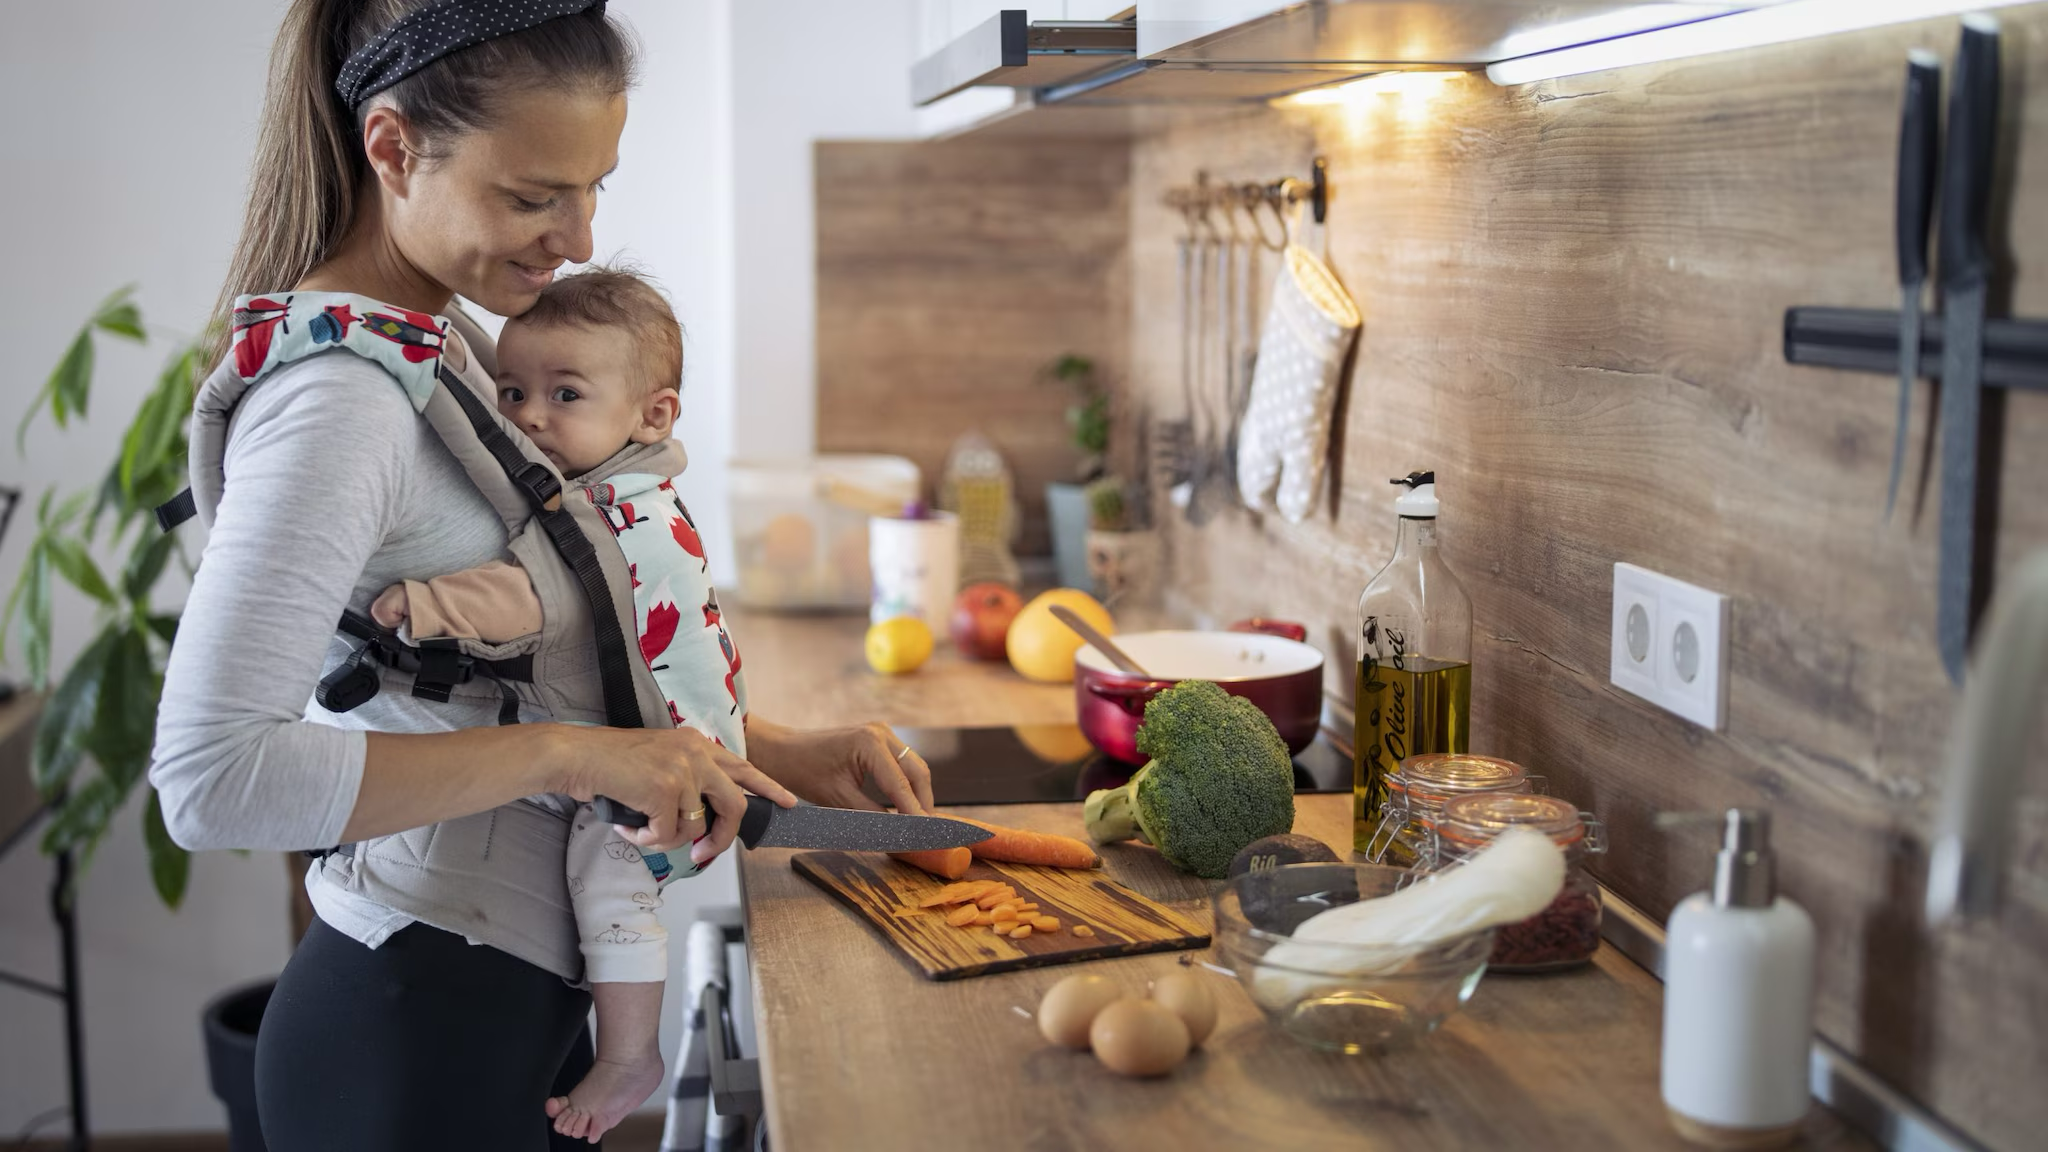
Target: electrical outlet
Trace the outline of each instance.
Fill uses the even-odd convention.
[[[1695,723],[1718,731],[1725,723],[1728,670],[1726,647],[1729,613],[1727,596],[1630,564],[1615,564],[1611,620],[1610,681],[1618,687]]]

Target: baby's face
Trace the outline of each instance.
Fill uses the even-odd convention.
[[[675,389],[648,390],[639,378],[640,366],[629,334],[621,330],[579,325],[532,326],[515,321],[507,324],[499,341],[498,410],[520,428],[567,479],[579,476],[604,462],[631,441],[651,442],[668,436],[673,419],[674,407],[663,410],[660,398],[676,396]]]

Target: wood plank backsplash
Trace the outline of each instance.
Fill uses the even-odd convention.
[[[1786,366],[1779,350],[1784,309],[1797,304],[1896,307],[1891,208],[1899,90],[1907,47],[1952,54],[1956,23],[1945,20],[1502,90],[1476,74],[1451,79],[1432,98],[1389,95],[1340,106],[1266,109],[1141,138],[1131,149],[1130,382],[1143,399],[1176,409],[1180,377],[1174,214],[1161,197],[1202,169],[1229,181],[1308,173],[1312,156],[1327,155],[1333,190],[1328,255],[1367,317],[1332,447],[1332,497],[1303,525],[1232,511],[1201,530],[1165,516],[1173,603],[1215,623],[1255,613],[1303,619],[1332,658],[1327,689],[1349,702],[1354,598],[1393,547],[1390,476],[1437,469],[1445,548],[1477,608],[1474,749],[1525,762],[1610,825],[1613,850],[1596,868],[1616,891],[1659,917],[1711,876],[1711,835],[1659,831],[1656,812],[1758,804],[1773,812],[1783,885],[1821,924],[1820,1029],[1889,1080],[1992,1148],[2037,1148],[2048,1116],[2048,741],[2037,742],[2004,909],[1993,924],[1933,934],[1919,926],[1926,843],[1954,701],[1934,639],[1938,481],[1887,524],[1882,515],[1895,386],[1885,377]],[[1726,731],[1706,732],[1611,688],[1606,671],[1613,562],[1641,564],[1732,596],[1733,673]],[[2048,317],[2048,4],[2006,11],[2007,129],[2000,159],[2010,314]],[[2003,410],[1995,571],[2048,541],[2048,395],[2012,395]],[[1925,384],[1915,401],[1913,471],[1923,464],[1932,397]]]
[[[1069,351],[1094,358],[1105,384],[1121,379],[1128,336],[1129,147],[1124,143],[985,143],[965,140],[939,143],[823,142],[816,145],[818,440],[820,451],[893,452],[915,460],[935,487],[954,439],[977,428],[1001,448],[1016,478],[1022,511],[1020,552],[1048,554],[1044,485],[1073,478],[1080,458],[1070,444],[1064,413],[1072,394],[1038,375],[1053,359]]]

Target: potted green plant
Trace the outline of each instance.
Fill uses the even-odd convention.
[[[209,367],[215,337],[211,333],[177,342],[123,435],[119,456],[97,487],[63,494],[52,484],[36,500],[35,531],[22,570],[0,614],[0,658],[10,637],[18,637],[30,684],[48,695],[31,748],[31,777],[53,814],[40,842],[45,853],[73,852],[79,876],[138,787],[148,794],[140,813],[151,881],[164,905],[177,909],[190,881],[190,855],[170,838],[147,774],[166,662],[179,614],[153,602],[157,588],[174,560],[189,578],[193,567],[176,534],[160,531],[152,512],[186,486],[189,417],[197,385]],[[214,1090],[229,1108],[232,1147],[241,1152],[263,1148],[254,1117],[253,1061],[255,1028],[271,986],[267,983],[230,991],[205,1007],[202,1020]],[[106,299],[82,326],[25,414],[17,431],[17,451],[24,451],[30,428],[44,411],[60,431],[87,418],[99,339],[111,337],[146,344],[149,338],[129,287]],[[59,580],[96,604],[95,632],[67,668],[54,667],[52,591]],[[102,567],[96,556],[122,556],[119,572]]]
[[[1108,473],[1087,486],[1085,493],[1090,519],[1086,540],[1086,560],[1093,586],[1106,605],[1148,601],[1157,587],[1159,544],[1156,533],[1141,526],[1142,509],[1124,478]]]
[[[1065,413],[1072,444],[1079,455],[1075,482],[1049,482],[1046,493],[1059,584],[1094,592],[1087,565],[1087,536],[1091,516],[1086,487],[1106,474],[1105,460],[1110,441],[1110,398],[1097,379],[1093,360],[1070,352],[1056,359],[1041,372],[1042,377],[1070,388],[1075,396]]]

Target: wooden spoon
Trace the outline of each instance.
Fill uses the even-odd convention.
[[[1071,610],[1062,605],[1054,605],[1049,609],[1052,615],[1105,655],[1119,668],[1129,673],[1149,679],[1156,679],[1107,637]]]

